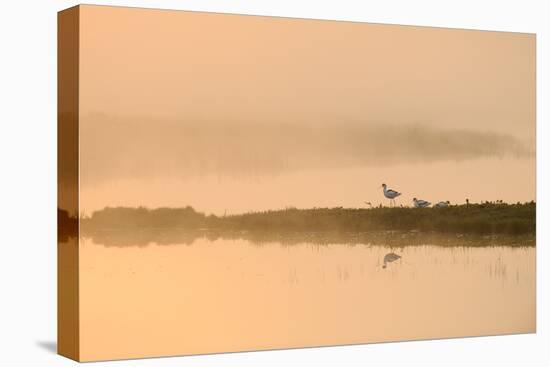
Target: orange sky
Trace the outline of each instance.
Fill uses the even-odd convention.
[[[82,209],[89,211],[109,205],[175,206],[193,204],[197,209],[219,213],[294,206],[360,206],[363,200],[382,201],[376,188],[384,181],[404,192],[403,203],[407,205],[414,195],[431,200],[461,200],[468,198],[515,201],[535,199],[535,35],[385,25],[95,6],[81,7],[80,64],[81,165],[80,169]]]

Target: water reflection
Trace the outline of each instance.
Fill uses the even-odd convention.
[[[383,268],[385,269],[387,266],[387,264],[398,260],[401,259],[401,256],[396,254],[392,252],[393,253],[389,253],[384,256],[384,260]]]
[[[107,232],[80,239],[80,312],[82,352],[83,359],[94,359],[249,350],[480,335],[531,332],[535,331],[535,248],[531,246],[498,246],[497,239],[483,238],[488,247],[470,239],[475,246],[462,246],[464,238],[422,237],[418,234],[394,234],[387,245],[382,244],[383,235],[371,236],[363,245],[345,245],[346,237],[327,237],[323,243],[301,242],[295,236],[285,242],[252,234],[246,239],[241,236],[172,233],[154,237],[148,232],[129,234]],[[383,269],[384,259],[391,252],[403,257]]]
[[[95,243],[108,247],[127,247],[131,246],[144,247],[152,244],[161,245],[190,245],[199,240],[215,241],[220,240],[235,240],[242,239],[258,245],[263,245],[276,243],[284,245],[294,245],[302,243],[307,243],[323,245],[330,244],[362,245],[373,246],[384,246],[395,248],[424,245],[445,246],[465,246],[469,247],[492,246],[499,246],[528,247],[535,246],[535,234],[517,235],[492,235],[428,233],[416,231],[343,232],[339,231],[322,231],[318,232],[306,231],[232,231],[210,230],[185,230],[174,228],[149,228],[130,230],[88,229],[84,227],[81,231],[81,236],[90,239]]]

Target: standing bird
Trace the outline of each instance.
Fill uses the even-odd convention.
[[[383,261],[384,263],[382,267],[383,268],[385,269],[387,267],[387,263],[393,262],[400,259],[402,257],[392,252],[385,255]]]
[[[388,189],[386,184],[384,182],[381,187],[383,188],[383,192],[385,197],[389,199],[390,199],[390,204],[392,204],[392,202],[395,206],[395,202],[394,199],[402,194],[392,189]]]
[[[446,208],[450,206],[450,202],[448,201],[441,201],[434,205],[435,208]]]
[[[421,199],[413,198],[414,206],[417,208],[422,208],[427,207],[432,204],[431,203],[427,201]]]

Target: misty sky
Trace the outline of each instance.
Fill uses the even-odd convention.
[[[80,81],[81,207],[88,212],[110,205],[180,206],[190,204],[202,211],[218,213],[281,208],[288,206],[361,206],[363,201],[384,202],[378,187],[384,182],[404,192],[401,203],[409,205],[413,195],[435,201],[493,200],[522,201],[535,199],[535,35],[525,34],[377,25],[372,24],[90,6],[81,7]]]

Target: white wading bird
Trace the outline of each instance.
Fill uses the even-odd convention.
[[[385,255],[383,261],[384,263],[382,267],[383,268],[385,269],[387,267],[387,263],[393,262],[400,259],[402,257],[392,252]]]
[[[448,201],[441,201],[434,205],[435,208],[445,208],[450,206],[450,202]]]
[[[381,187],[383,187],[383,192],[385,197],[389,199],[390,199],[390,204],[392,204],[392,202],[395,206],[395,202],[394,199],[402,194],[392,189],[388,189],[386,184],[384,182]]]
[[[415,198],[413,198],[413,202],[415,207],[418,208],[422,208],[427,207],[432,204],[431,203],[427,201]]]

